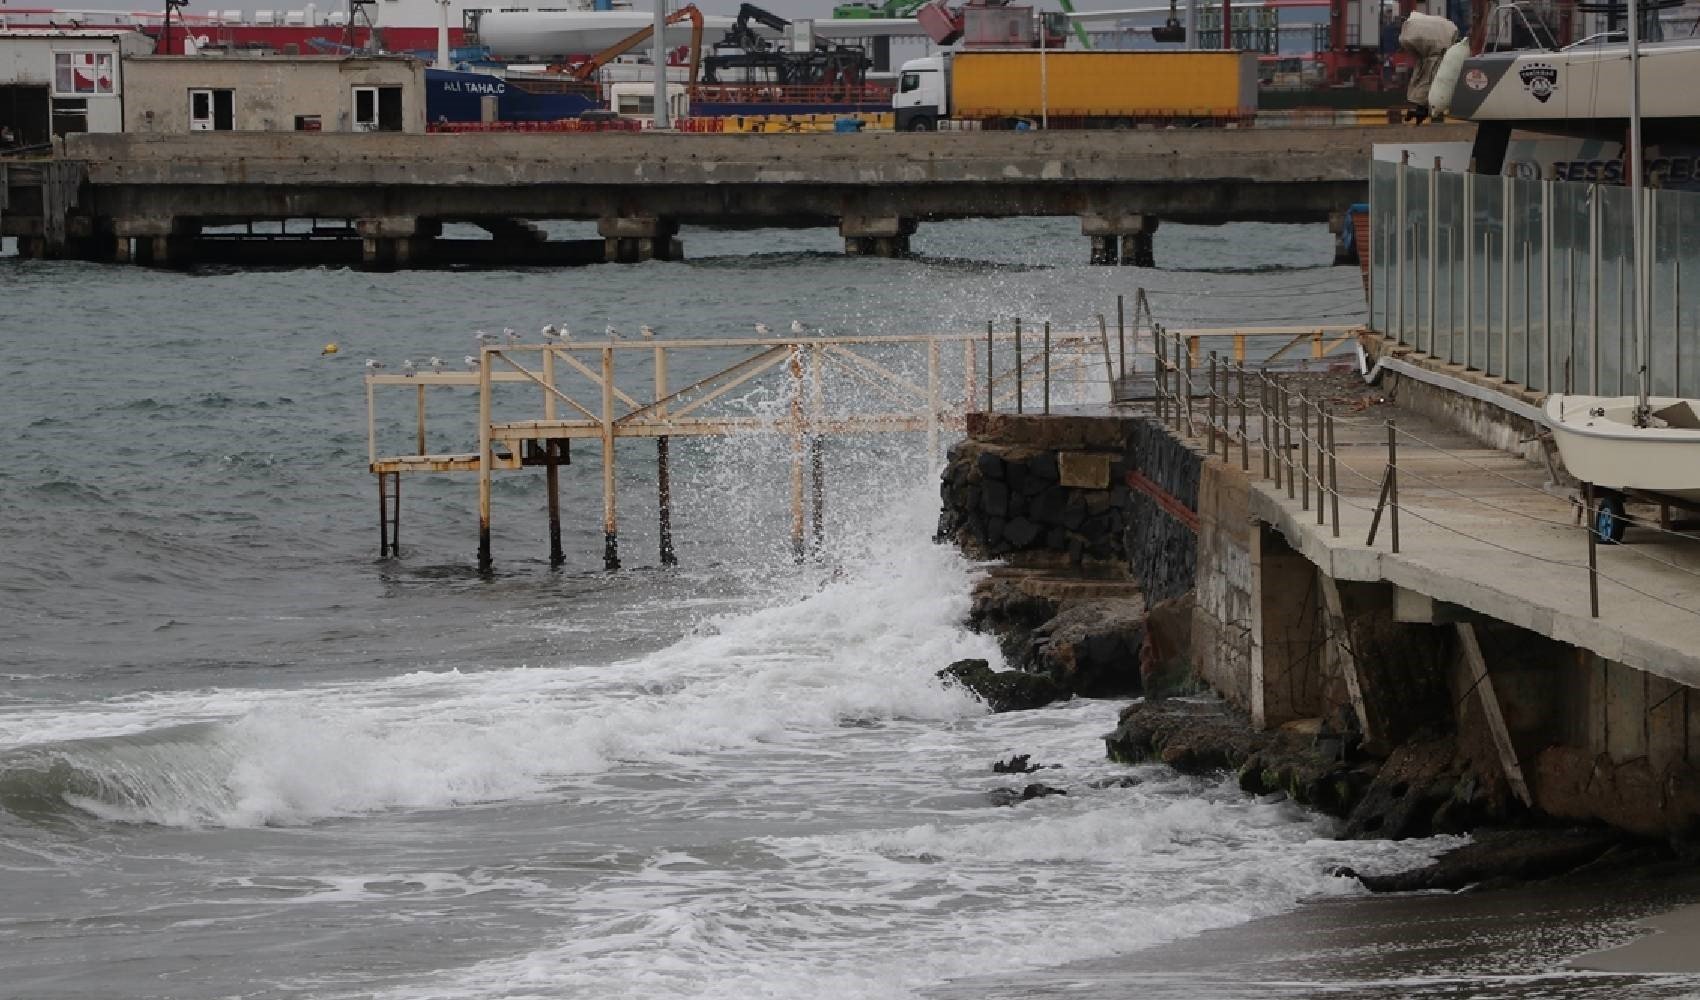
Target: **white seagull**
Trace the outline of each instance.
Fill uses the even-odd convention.
[[[441,373],[445,366],[444,360],[437,356],[433,356],[427,361],[433,372]]]
[[[795,335],[800,335],[806,333],[806,326],[799,320],[794,319],[791,323],[790,328],[790,332]]]
[[[770,335],[770,328],[764,323],[759,322],[754,325],[755,334],[764,337]]]
[[[504,327],[503,334],[509,344],[515,344],[519,343],[521,339],[516,330],[510,327]]]
[[[487,331],[481,329],[476,331],[475,335],[475,339],[481,343],[486,344],[495,342],[499,339],[496,335],[488,333]]]
[[[413,377],[417,370],[414,361],[410,358],[404,360],[402,367],[407,377]]]
[[[605,334],[610,339],[620,339],[620,335],[616,328],[611,324],[605,325]]]
[[[477,370],[480,366],[480,359],[472,355],[467,355],[464,359],[464,363],[469,370]]]
[[[656,332],[649,324],[645,324],[640,327],[640,333],[643,338],[652,339],[656,336]]]
[[[365,362],[366,370],[373,371],[382,369],[387,366],[382,362],[373,358],[368,358]]]
[[[548,323],[543,326],[540,331],[540,335],[545,341],[553,339],[556,335],[556,326],[552,323]]]

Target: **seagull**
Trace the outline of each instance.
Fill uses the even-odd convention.
[[[620,335],[616,328],[611,323],[605,326],[605,333],[609,339],[620,339]]]
[[[790,327],[790,332],[795,335],[800,335],[806,332],[806,326],[799,320],[792,320]]]
[[[431,369],[436,373],[441,373],[445,366],[444,360],[436,356],[432,356],[428,362]]]
[[[755,334],[764,337],[770,335],[770,328],[764,323],[759,322],[754,325]]]
[[[545,341],[552,340],[556,337],[557,329],[553,323],[548,323],[543,326],[540,331],[540,335]]]
[[[469,370],[477,370],[480,366],[480,359],[472,355],[468,355],[464,357],[464,363]]]
[[[571,335],[569,327],[567,323],[563,322],[558,325],[558,335],[560,340],[564,342],[571,340]]]
[[[486,344],[495,342],[499,339],[496,335],[488,333],[487,331],[481,329],[475,332],[475,339],[481,343]]]
[[[387,366],[382,362],[373,358],[368,358],[365,362],[366,370],[373,371],[382,369]]]
[[[640,327],[640,332],[641,336],[647,339],[652,339],[656,336],[656,332],[649,324],[645,324]]]
[[[329,356],[336,355],[340,350],[339,345],[335,342],[329,342],[321,349],[321,356]]]
[[[410,358],[404,360],[402,367],[407,377],[413,377],[417,370],[414,361]]]
[[[510,327],[504,327],[503,334],[509,344],[515,344],[519,343],[521,339],[517,331]]]

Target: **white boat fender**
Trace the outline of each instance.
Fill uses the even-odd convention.
[[[1429,94],[1429,105],[1432,115],[1443,115],[1450,112],[1451,102],[1461,75],[1463,63],[1470,53],[1468,35],[1448,48],[1442,58]]]

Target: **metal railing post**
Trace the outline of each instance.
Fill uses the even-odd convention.
[[[1553,388],[1552,333],[1553,279],[1552,259],[1554,250],[1553,202],[1554,181],[1547,179],[1542,181],[1542,297],[1543,307],[1542,340],[1542,383],[1535,388],[1550,392]]]
[[[1283,443],[1280,456],[1286,481],[1288,499],[1296,498],[1296,487],[1292,459],[1292,426],[1290,393],[1278,383],[1281,431]]]
[[[1270,389],[1268,379],[1265,373],[1259,372],[1260,445],[1262,460],[1262,479],[1271,479],[1271,465],[1269,403]]]
[[[1247,433],[1247,407],[1246,378],[1245,367],[1243,361],[1236,364],[1236,369],[1238,393],[1238,407],[1241,468],[1242,472],[1249,472],[1249,441]]]
[[[990,413],[995,411],[994,385],[995,381],[994,370],[994,324],[992,320],[988,320],[986,334],[986,412]]]
[[[1441,170],[1441,158],[1436,156],[1428,177],[1427,325],[1428,329],[1428,341],[1427,354],[1438,356],[1435,350],[1438,259],[1439,214],[1437,210],[1439,195],[1439,177]]]
[[[1326,442],[1328,457],[1328,480],[1331,503],[1332,533],[1334,538],[1340,538],[1340,501],[1337,470],[1337,446],[1335,434],[1335,419],[1331,406],[1326,412]]]
[[[1388,472],[1390,515],[1390,529],[1391,551],[1396,554],[1400,551],[1398,478],[1396,434],[1396,425],[1394,419],[1387,420],[1388,454]]]
[[[1299,468],[1302,474],[1301,481],[1301,510],[1310,510],[1310,435],[1309,402],[1302,393],[1296,397],[1300,414],[1300,457]]]
[[[1024,367],[1022,345],[1022,326],[1021,319],[1017,317],[1014,323],[1014,331],[1016,362],[1015,368],[1016,388],[1016,414],[1024,413]]]
[[[1396,229],[1397,241],[1395,253],[1395,295],[1397,302],[1397,319],[1394,338],[1400,343],[1407,343],[1405,324],[1406,307],[1405,286],[1407,227],[1407,175],[1409,167],[1409,150],[1401,151],[1396,180],[1396,200],[1398,225]]]
[[[1473,293],[1474,277],[1474,247],[1475,225],[1474,209],[1475,197],[1475,174],[1473,170],[1465,173],[1463,177],[1464,215],[1463,247],[1464,251],[1463,269],[1463,298],[1465,305],[1465,326],[1464,365],[1466,370],[1471,369],[1474,356],[1474,336],[1475,332],[1474,313],[1475,298]]]
[[[1051,328],[1050,321],[1046,320],[1043,326],[1043,413],[1049,416],[1051,409]]]
[[[1207,383],[1208,388],[1207,393],[1207,451],[1214,459],[1216,448],[1216,389],[1217,351],[1210,351],[1208,356]]]
[[[1587,520],[1589,591],[1591,617],[1599,618],[1598,570],[1597,563],[1597,526],[1598,511],[1594,485],[1584,483],[1584,494]]]
[[[1125,378],[1127,373],[1124,310],[1124,295],[1118,294],[1116,299],[1117,305],[1118,370],[1118,378]]]

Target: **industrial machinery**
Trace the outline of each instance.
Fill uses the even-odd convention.
[[[782,86],[805,85],[838,85],[860,87],[872,62],[863,47],[813,37],[812,22],[788,20],[750,3],[743,3],[731,28],[702,63],[702,83],[769,83]],[[752,27],[752,23],[765,27],[789,42],[789,48],[772,41]]]
[[[654,27],[650,24],[576,65],[571,71],[574,78],[581,81],[593,81],[600,69],[620,56],[646,43],[653,37]],[[688,19],[692,26],[689,48],[689,79],[692,83],[697,80],[702,61],[703,17],[699,9],[693,4],[688,4],[666,17],[666,24],[671,25]]]

